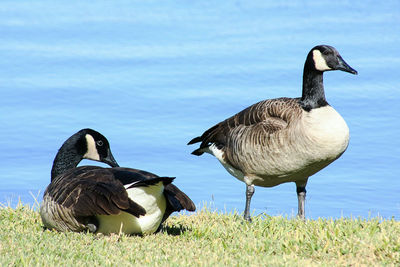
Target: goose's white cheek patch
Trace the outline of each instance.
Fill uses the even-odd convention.
[[[87,145],[87,151],[83,157],[83,158],[88,159],[96,160],[99,161],[100,159],[100,157],[97,151],[97,150],[94,138],[91,135],[87,134],[86,133],[85,139],[86,137]]]
[[[319,50],[314,50],[313,53],[313,58],[315,65],[316,70],[323,71],[331,70],[331,68],[327,65],[326,61]]]

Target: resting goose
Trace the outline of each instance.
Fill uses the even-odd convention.
[[[161,177],[148,172],[135,169],[119,167],[112,154],[107,139],[99,133],[91,129],[83,129],[72,136],[63,144],[54,160],[51,176],[51,181],[44,194],[43,201],[40,208],[40,214],[45,227],[51,229],[55,229],[59,231],[87,231],[106,234],[122,232],[128,234],[151,234],[158,230],[172,212],[184,209],[191,211],[195,211],[195,206],[188,196],[171,183],[175,179],[170,177]],[[104,162],[114,168],[104,168],[96,166],[86,166],[76,167],[83,158]]]
[[[298,201],[298,217],[305,218],[305,207],[306,185],[309,177],[325,167],[342,155],[348,146],[349,138],[349,130],[347,124],[337,111],[326,102],[323,84],[323,71],[340,70],[354,74],[358,73],[345,62],[334,47],[326,45],[320,45],[311,49],[305,61],[303,77],[302,98],[280,98],[261,101],[249,107],[205,131],[202,135],[191,140],[188,145],[200,142],[200,147],[191,153],[200,157],[205,151],[216,157],[229,173],[238,179],[246,183],[246,202],[244,214],[244,218],[250,222],[250,202],[255,190],[253,186],[271,187],[288,182],[296,182]]]

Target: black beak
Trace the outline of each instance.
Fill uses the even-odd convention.
[[[355,69],[351,68],[342,58],[341,56],[338,56],[338,63],[335,69],[337,70],[341,70],[346,72],[350,72],[349,73],[357,75],[358,73]]]
[[[108,149],[108,154],[107,152],[108,156],[107,157],[102,159],[102,163],[103,162],[111,166],[112,167],[119,167],[119,165],[116,161],[112,154],[110,149]]]

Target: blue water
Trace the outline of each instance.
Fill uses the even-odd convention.
[[[2,1],[0,7],[0,167],[0,203],[15,205],[19,200],[33,205],[35,196],[40,200],[49,181],[52,161],[63,141],[81,128],[92,127],[109,138],[114,155],[121,165],[147,170],[163,176],[177,176],[176,184],[201,207],[205,203],[219,210],[243,212],[245,185],[228,174],[214,157],[207,155],[196,157],[189,154],[195,147],[185,146],[189,140],[225,118],[260,100],[282,96],[295,97],[300,96],[303,64],[308,51],[317,44],[328,44],[336,47],[346,61],[359,72],[358,77],[342,72],[326,72],[324,79],[327,99],[349,124],[351,139],[348,149],[340,159],[310,178],[307,189],[306,216],[310,218],[350,216],[400,218],[400,87],[400,1],[274,1],[155,1],[96,1],[80,2],[39,0],[35,1]],[[298,209],[294,183],[290,183],[271,188],[257,188],[252,202],[254,214],[265,212],[271,215],[294,215]]]

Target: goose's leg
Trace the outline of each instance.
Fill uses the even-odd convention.
[[[306,188],[307,180],[304,182],[296,182],[296,188],[298,200],[298,217],[301,219],[305,219],[305,204],[306,192]]]
[[[255,185],[247,185],[246,183],[246,204],[244,214],[244,219],[250,222],[251,222],[250,211],[250,205],[251,199],[255,191],[254,186]]]

